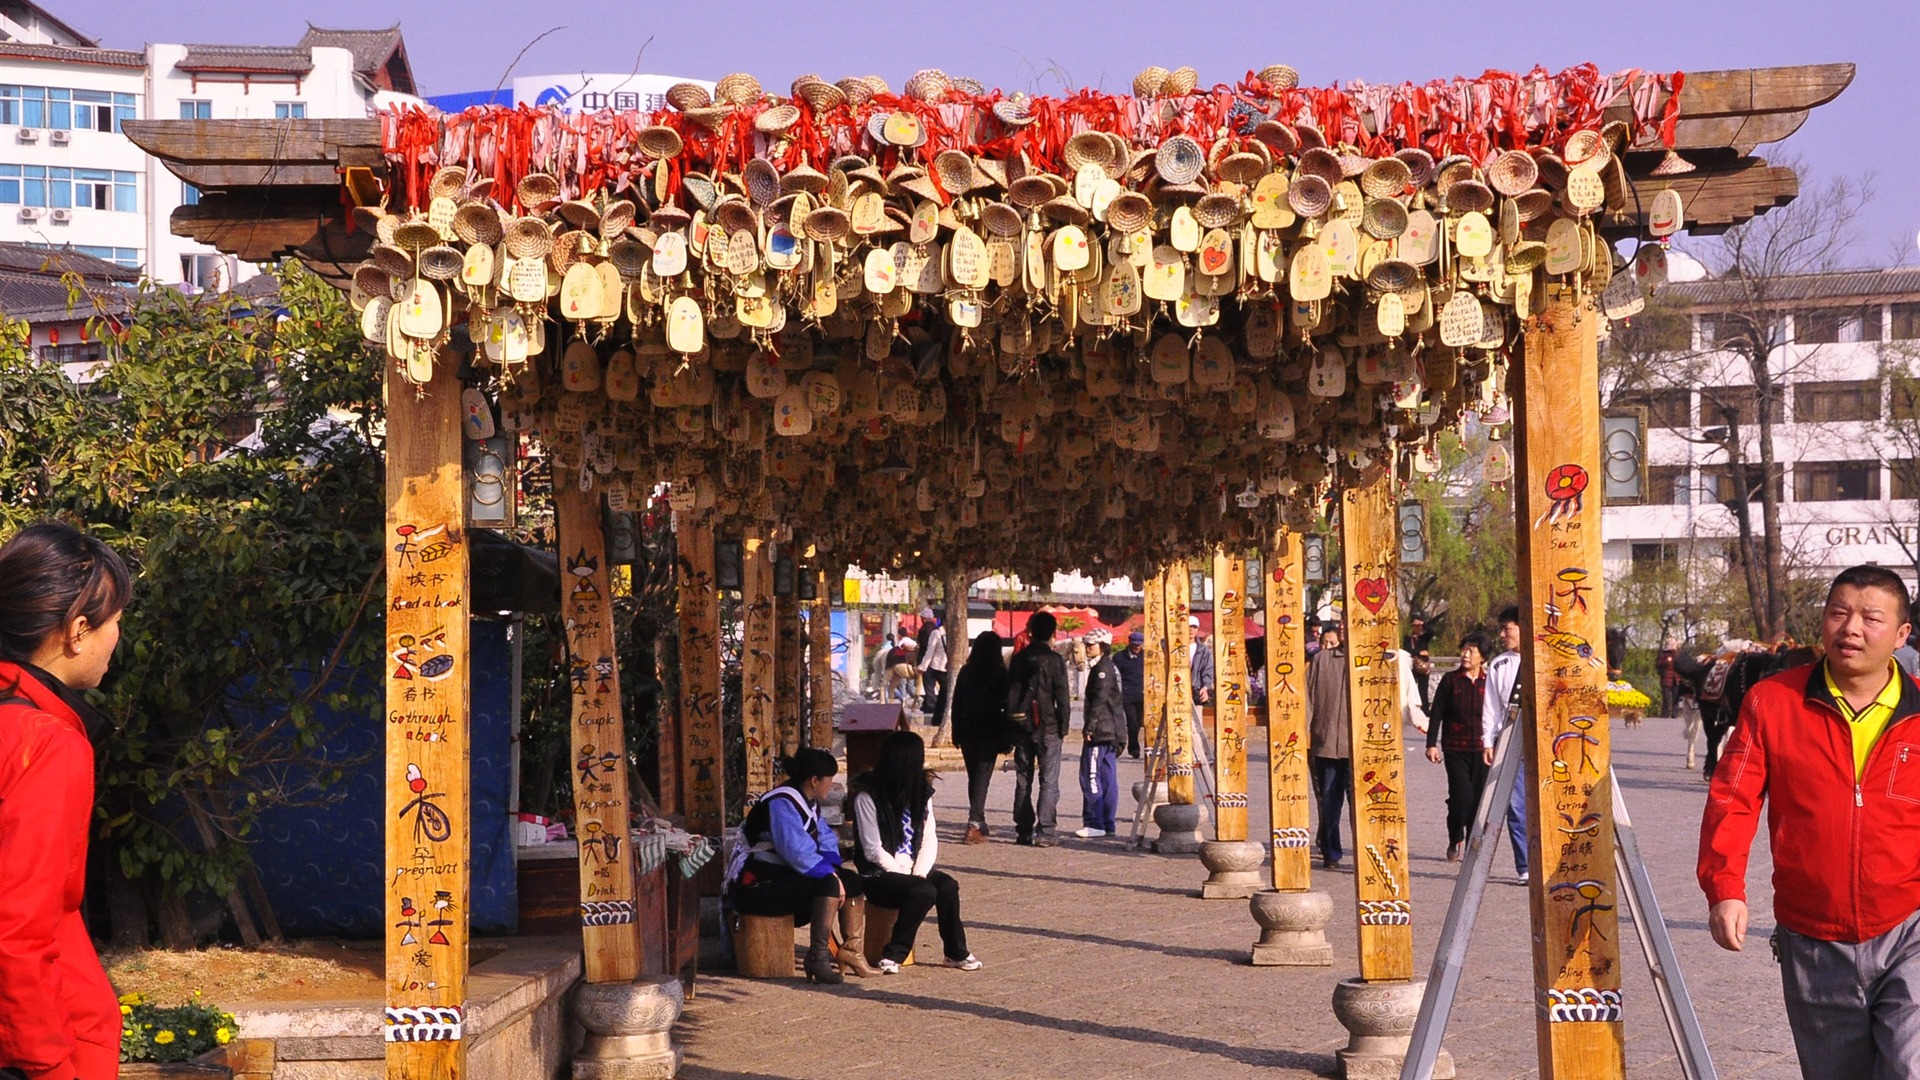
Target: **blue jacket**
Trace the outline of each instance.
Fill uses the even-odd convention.
[[[772,849],[766,851],[756,850],[755,858],[788,866],[808,877],[825,877],[833,874],[842,861],[836,831],[819,820],[817,808],[808,804],[794,789],[783,785],[772,790],[756,804],[755,813],[764,805],[767,809],[766,835],[762,835],[756,820],[747,824],[748,839],[758,843],[771,839]],[[799,807],[804,804],[808,807],[804,813]]]
[[[1112,664],[1119,675],[1122,687],[1122,701],[1127,702],[1144,702],[1144,650],[1138,655],[1132,655],[1126,648],[1112,655]]]

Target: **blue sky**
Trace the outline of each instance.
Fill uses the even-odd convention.
[[[1098,4],[971,0],[963,4],[879,2],[547,5],[499,0],[415,0],[405,3],[210,0],[171,4],[108,0],[48,0],[48,10],[111,47],[136,48],[148,41],[278,44],[296,41],[308,21],[328,26],[383,27],[400,20],[421,91],[430,94],[493,89],[525,47],[514,74],[641,70],[709,79],[742,69],[779,88],[806,71],[832,79],[871,71],[899,85],[913,69],[932,66],[1010,89],[1053,91],[1065,83],[1121,90],[1142,67],[1193,65],[1204,82],[1226,81],[1270,63],[1292,64],[1308,83],[1420,80],[1542,64],[1551,70],[1590,60],[1604,69],[1696,70],[1851,61],[1859,68],[1854,85],[1771,153],[1801,158],[1805,192],[1827,176],[1871,177],[1877,194],[1861,222],[1853,260],[1862,266],[1920,259],[1920,4],[1910,0],[1745,0],[1566,2],[1342,3],[1111,0]]]

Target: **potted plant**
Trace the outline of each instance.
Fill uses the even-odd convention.
[[[1626,681],[1615,681],[1608,684],[1607,700],[1610,719],[1616,721],[1624,720],[1628,728],[1638,727],[1650,703],[1649,697]]]
[[[162,1006],[149,1002],[143,994],[131,993],[120,997],[123,1026],[120,1075],[127,1080],[226,1080],[232,1073],[224,1064],[225,1048],[236,1036],[238,1029],[234,1016],[202,1001],[197,990],[192,1000],[180,1005]]]

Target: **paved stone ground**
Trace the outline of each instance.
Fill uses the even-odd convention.
[[[1196,857],[1133,852],[1120,841],[1065,841],[1050,851],[1010,843],[1011,772],[1000,772],[993,783],[995,843],[970,848],[956,843],[965,805],[963,777],[947,773],[936,797],[944,867],[959,877],[970,946],[987,964],[971,974],[929,965],[832,989],[704,974],[677,1032],[690,1080],[1047,1077],[1307,1077],[1336,1075],[1334,1054],[1347,1037],[1329,1008],[1334,984],[1356,972],[1351,872],[1316,872],[1316,885],[1333,893],[1333,968],[1254,968],[1247,957],[1258,932],[1244,901],[1197,899],[1205,874]],[[1721,1077],[1785,1079],[1799,1075],[1765,936],[1771,931],[1770,862],[1761,836],[1751,872],[1755,923],[1744,954],[1726,953],[1711,944],[1692,868],[1705,783],[1684,768],[1677,721],[1650,719],[1637,729],[1615,731],[1616,763],[1660,900]],[[1463,1079],[1537,1076],[1525,894],[1513,879],[1510,854],[1500,850],[1446,1039]],[[1416,948],[1421,971],[1431,960],[1456,868],[1444,861],[1444,770],[1410,754]],[[1623,916],[1628,1071],[1635,1078],[1681,1075],[1638,945]],[[1080,797],[1072,775],[1078,736],[1069,743],[1060,825],[1077,829]],[[937,959],[941,951],[931,918],[921,932],[919,955]],[[1254,836],[1264,835],[1264,798],[1256,794]],[[1139,764],[1122,759],[1123,785],[1140,778]]]

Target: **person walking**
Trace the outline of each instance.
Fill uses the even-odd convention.
[[[1340,821],[1351,785],[1351,723],[1349,703],[1348,660],[1339,626],[1327,626],[1320,637],[1320,647],[1308,667],[1304,688],[1309,721],[1311,763],[1319,818],[1317,840],[1324,868],[1338,868],[1342,860]]]
[[[1005,712],[1019,732],[1013,747],[1016,775],[1014,813],[1017,843],[1038,847],[1053,847],[1059,794],[1059,773],[1063,741],[1069,729],[1071,705],[1066,664],[1050,644],[1058,626],[1054,615],[1043,611],[1033,615],[1026,625],[1031,643],[1011,659]]]
[[[1074,834],[1083,839],[1114,835],[1118,800],[1117,753],[1127,740],[1127,716],[1122,703],[1123,689],[1110,651],[1111,635],[1102,628],[1085,635],[1091,658],[1083,710],[1083,739],[1079,777],[1083,800],[1083,827]]]
[[[1501,733],[1520,714],[1518,678],[1521,658],[1519,650],[1522,640],[1518,605],[1508,605],[1497,616],[1500,652],[1489,664],[1482,696],[1481,735],[1483,762],[1489,767],[1495,764],[1495,749]],[[1526,799],[1530,773],[1522,741],[1516,736],[1510,743],[1508,752],[1517,755],[1517,769],[1507,812],[1507,825],[1518,883],[1525,886],[1530,881]]]
[[[1909,599],[1899,575],[1879,566],[1857,566],[1841,572],[1830,585],[1821,620],[1822,660],[1768,677],[1749,690],[1710,788],[1701,826],[1697,878],[1708,903],[1710,936],[1724,949],[1742,952],[1749,921],[1745,878],[1753,839],[1766,803],[1772,870],[1774,921],[1772,952],[1781,969],[1786,1012],[1803,1076],[1811,1080],[1885,1080],[1914,1077],[1920,1051],[1920,769],[1912,758],[1920,751],[1920,686],[1892,658],[1910,631]]]
[[[1458,862],[1473,822],[1488,773],[1480,736],[1486,678],[1484,658],[1489,646],[1484,634],[1471,631],[1459,643],[1460,666],[1444,674],[1432,694],[1432,707],[1426,742],[1426,758],[1431,762],[1445,765],[1448,784],[1446,823],[1448,837],[1447,862]]]
[[[1126,750],[1130,757],[1137,759],[1141,756],[1141,737],[1144,715],[1144,634],[1135,630],[1128,637],[1127,648],[1113,657],[1112,663],[1120,679],[1122,687],[1122,702],[1126,716],[1127,732]]]
[[[1188,622],[1191,636],[1190,687],[1195,706],[1212,705],[1215,682],[1215,670],[1213,650],[1197,616],[1189,616]]]
[[[945,704],[948,692],[948,675],[949,657],[946,628],[937,622],[927,637],[925,648],[918,665],[922,681],[922,710],[937,723]]]
[[[999,757],[1013,750],[1006,713],[1008,670],[1002,651],[1002,639],[994,631],[984,631],[975,637],[968,656],[955,678],[952,718],[953,740],[961,749],[968,778],[969,824],[963,842],[969,844],[987,843],[990,833],[985,814],[986,800]]]
[[[118,556],[103,543],[63,524],[45,523],[26,527],[0,548],[0,744],[0,940],[0,1073],[61,1080],[110,1080],[119,1074],[121,1010],[81,916],[90,829],[94,813],[96,762],[94,746],[109,724],[83,697],[103,681],[120,638],[120,616],[132,597],[131,578]]]
[[[959,884],[950,874],[934,868],[939,848],[932,803],[933,776],[925,767],[925,746],[917,732],[895,730],[882,741],[877,767],[851,783],[858,844],[854,856],[870,901],[898,910],[893,932],[877,964],[881,974],[897,975],[914,947],[919,928],[930,910],[935,912],[946,966],[973,972],[984,964],[969,951],[960,912]],[[864,945],[850,936],[842,952],[860,952]]]

